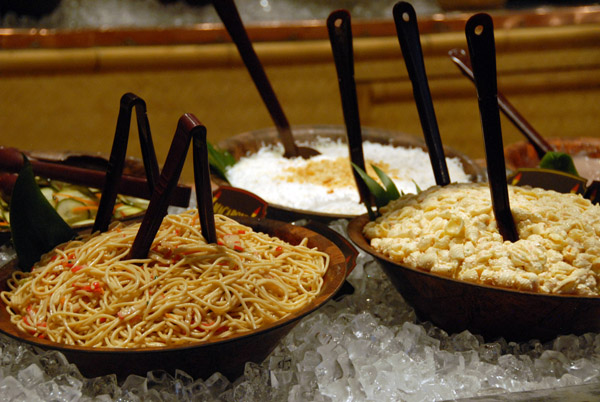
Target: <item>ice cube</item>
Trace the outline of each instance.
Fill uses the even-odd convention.
[[[121,387],[122,390],[130,392],[137,395],[145,395],[148,391],[148,382],[146,377],[142,377],[137,375],[129,375]]]
[[[43,371],[41,369],[37,364],[32,364],[26,368],[18,372],[17,378],[21,384],[27,388],[32,388],[39,383],[45,380]]]
[[[205,382],[206,385],[213,395],[217,396],[226,391],[226,390],[230,385],[230,381],[222,373],[216,372],[209,377]]]
[[[83,395],[90,396],[100,395],[104,394],[108,395],[112,398],[116,397],[120,392],[120,388],[118,387],[116,375],[114,374],[98,377],[86,380],[83,385],[82,390]]]
[[[474,335],[468,331],[464,331],[460,333],[452,336],[450,343],[453,350],[460,352],[470,350],[476,350],[480,347],[480,342],[478,338]]]
[[[598,379],[600,375],[600,368],[596,366],[588,359],[581,358],[571,362],[567,367],[568,373],[575,376],[579,378],[586,383],[591,382]]]
[[[0,396],[3,401],[20,401],[35,400],[33,401],[41,400],[36,396],[31,394],[15,377],[11,376],[7,376],[0,381]]]

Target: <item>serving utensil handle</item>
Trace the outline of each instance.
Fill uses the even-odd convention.
[[[393,14],[401,50],[412,85],[417,108],[426,143],[428,149],[436,184],[443,186],[450,183],[450,178],[432,100],[425,68],[416,15],[415,11],[411,4],[403,1],[395,4]]]
[[[106,179],[102,191],[97,213],[92,231],[99,231],[103,232],[107,230],[113,215],[113,211],[124,166],[130,130],[130,123],[133,108],[135,108],[138,125],[139,138],[149,191],[151,195],[158,177],[159,170],[146,112],[146,106],[145,101],[132,93],[126,93],[121,97],[116,129],[106,172]]]
[[[294,141],[289,123],[277,98],[269,80],[249,38],[236,6],[234,0],[213,0],[213,5],[216,11],[237,48],[240,55],[267,109],[277,129],[284,148],[284,157],[294,157],[299,156],[299,151]]]
[[[349,151],[351,161],[366,172],[362,143],[362,136],[354,73],[354,62],[351,23],[351,16],[347,10],[336,10],[330,14],[327,20],[327,27],[338,78],[344,119],[346,128]],[[358,189],[361,201],[370,200],[371,196],[367,186],[356,171],[352,169]]]
[[[73,184],[101,189],[106,181],[106,173],[98,170],[67,165],[59,163],[41,161],[16,148],[0,146],[0,170],[12,173],[17,173],[22,169],[23,165],[22,153],[26,154],[33,168],[34,174],[50,179],[62,181]],[[146,179],[137,176],[123,175],[117,186],[117,193],[145,199],[150,199],[152,194],[149,189],[149,185]],[[175,189],[170,201],[172,205],[183,207],[188,207],[191,191],[191,187],[184,185],[178,185]],[[10,181],[5,184],[10,186]]]
[[[194,172],[201,174],[201,178],[195,178],[197,187],[198,207],[202,228],[202,233],[208,243],[216,243],[216,235],[212,205],[212,193],[210,189],[210,181],[208,177],[208,161],[206,141],[206,129],[193,114],[184,114],[179,120],[167,157],[146,212],[134,241],[128,257],[130,259],[141,259],[146,258],[168,208],[170,195],[177,183],[186,158],[191,139],[193,138],[194,154]]]
[[[469,49],[477,92],[483,135],[484,139],[487,169],[493,207],[499,231],[504,239],[513,242],[518,240],[518,234],[510,208],[500,120],[497,97],[496,63],[494,34],[492,18],[487,14],[482,13],[472,16],[467,22],[465,31]]]
[[[192,137],[193,155],[193,164],[197,206],[198,210],[201,227],[201,232],[207,243],[217,243],[213,204],[213,197],[211,185],[208,153],[206,128],[198,121],[194,115],[187,114],[182,117],[181,123],[186,131],[190,132]]]
[[[528,140],[534,148],[540,159],[548,152],[555,151],[555,148],[544,139],[544,138],[517,110],[499,90],[497,96],[500,109],[505,115],[521,132]],[[453,62],[457,65],[463,74],[473,82],[474,78],[469,59],[464,49],[455,48],[450,50],[448,54]]]

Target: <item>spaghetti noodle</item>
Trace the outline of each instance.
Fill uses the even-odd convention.
[[[31,273],[15,272],[8,282],[9,290],[0,294],[11,316],[11,321],[20,329],[38,337],[65,344],[99,347],[157,347],[203,342],[249,331],[283,318],[307,305],[320,291],[329,261],[328,254],[306,247],[306,238],[297,247],[252,229],[222,215],[215,216],[219,244],[207,244],[199,231],[197,210],[191,210],[182,214],[165,216],[147,259],[133,260],[126,259],[140,224],[127,226],[117,223],[107,232],[63,244],[44,256]]]

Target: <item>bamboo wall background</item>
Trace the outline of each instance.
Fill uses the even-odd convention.
[[[227,42],[172,45],[101,46],[81,48],[4,49],[0,51],[0,145],[32,150],[68,150],[92,153],[110,151],[121,95],[131,91],[145,100],[159,162],[164,160],[179,117],[184,113],[193,113],[207,126],[209,140],[215,142],[242,132],[271,126],[272,122],[233,45]],[[548,137],[600,136],[600,24],[586,24],[573,26],[522,28],[496,31],[498,88],[542,134]],[[255,47],[291,124],[342,124],[343,120],[336,74],[328,40],[311,40],[256,42]],[[356,78],[362,124],[422,136],[411,88],[396,37],[391,36],[355,38],[354,42]],[[447,56],[448,49],[467,46],[462,32],[422,34],[426,66],[440,130],[444,143],[474,158],[483,158],[483,145],[474,86],[460,73]],[[510,122],[503,117],[504,144],[523,139]],[[129,155],[141,155],[136,136],[131,136]],[[191,164],[188,160],[182,178],[187,181],[192,179]],[[137,130],[133,118],[132,133]]]

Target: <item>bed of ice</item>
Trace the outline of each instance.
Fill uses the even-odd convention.
[[[466,332],[450,335],[429,323],[417,322],[413,311],[397,293],[374,260],[362,253],[349,279],[356,291],[339,301],[331,301],[320,310],[300,322],[262,364],[246,363],[244,376],[231,381],[217,372],[205,380],[192,378],[184,372],[152,371],[144,377],[132,375],[119,384],[114,375],[90,379],[85,377],[58,352],[42,352],[0,335],[0,400],[107,401],[147,401],[196,400],[219,401],[431,401],[486,396],[492,397],[514,392],[600,383],[600,335],[591,333],[580,336],[561,336],[546,344],[535,340],[518,344],[501,340],[486,344],[479,336]],[[345,221],[337,221],[331,226],[343,232]],[[7,248],[0,255],[6,255]]]
[[[220,22],[216,13],[211,5],[192,5],[182,0],[169,2],[165,5],[158,0],[61,0],[59,6],[50,14],[38,19],[18,16],[13,13],[6,15],[0,22],[0,27],[13,28],[49,28],[64,29],[134,27],[175,27],[190,26],[195,24]],[[399,0],[330,0],[326,1],[316,0],[236,0],[236,4],[244,23],[320,19],[325,20],[331,11],[341,8],[349,10],[354,18],[373,19],[383,18],[392,19],[392,7]],[[421,15],[434,13],[440,10],[436,0],[422,0],[413,2],[416,12]]]

